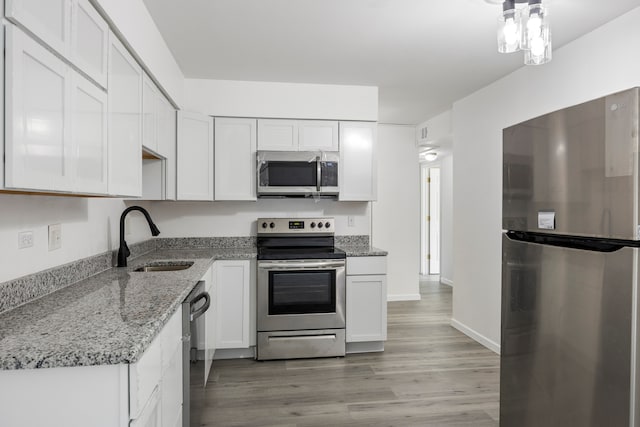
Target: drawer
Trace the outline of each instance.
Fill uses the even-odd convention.
[[[346,275],[386,275],[386,256],[372,256],[370,257],[347,257],[346,268]]]

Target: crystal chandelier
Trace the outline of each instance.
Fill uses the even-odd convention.
[[[539,65],[549,62],[552,58],[552,45],[549,21],[548,8],[542,5],[542,0],[504,0],[502,4],[502,12],[498,18],[498,27],[497,31],[498,51],[502,53],[512,53],[520,50],[524,51],[524,64],[529,65]]]

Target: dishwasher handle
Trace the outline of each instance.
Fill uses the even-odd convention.
[[[203,292],[194,297],[190,304],[190,321],[193,321],[201,316],[209,309],[211,302],[211,298],[208,292]],[[202,299],[206,300],[201,308],[195,309],[195,305]]]

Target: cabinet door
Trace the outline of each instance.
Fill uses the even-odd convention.
[[[298,121],[299,131],[299,151],[339,151],[338,126],[338,121],[331,121],[313,120],[311,121]]]
[[[216,261],[217,311],[218,315],[217,322],[217,343],[216,348],[220,349],[239,348],[248,348],[250,344],[249,334],[250,330],[250,280],[249,261],[241,260],[231,260],[227,261]]]
[[[70,122],[68,107],[70,92],[69,68],[54,55],[15,26],[9,24],[6,28],[6,74],[5,87],[6,93],[5,122],[7,138],[5,144],[5,187],[10,188],[50,191],[71,191],[73,183],[72,175],[71,142],[69,134]]]
[[[50,47],[63,56],[68,57],[69,51],[71,32],[71,0],[6,0],[5,9],[5,13],[8,19],[15,23],[21,24]]]
[[[387,298],[386,275],[364,275],[360,276],[347,276],[346,283],[346,342],[359,342],[382,341],[386,340],[387,332]]]
[[[158,131],[158,152],[166,158],[165,165],[165,198],[168,200],[176,200],[176,110],[165,97],[159,94],[160,102],[159,108]]]
[[[140,197],[142,190],[142,70],[115,35],[111,34],[110,41],[109,70],[109,193],[113,195],[132,197]]]
[[[258,119],[258,149],[262,150],[283,151],[298,151],[298,123],[294,120],[276,120]]]
[[[257,200],[256,195],[256,119],[216,118],[214,123],[215,129],[215,200]]]
[[[109,27],[107,23],[100,15],[90,3],[89,0],[73,0],[71,20],[71,56],[70,60],[79,68],[100,85],[105,88],[107,87],[108,51],[109,39]]]
[[[158,93],[154,83],[145,73],[143,76],[143,138],[142,146],[156,153],[158,152],[158,128],[158,110],[159,104]]]
[[[213,201],[214,193],[214,179],[213,175],[214,159],[214,147],[213,118],[205,115],[180,111],[178,115],[177,167],[177,200],[198,200]]]
[[[375,149],[377,133],[377,124],[370,122],[340,122],[340,149],[339,182],[340,191],[339,200],[344,201],[369,201],[376,200],[377,185]]]
[[[107,123],[107,94],[85,78],[72,70],[71,112],[72,132],[71,130],[74,164],[74,192],[89,194],[108,194],[108,178],[107,174],[108,162]]]

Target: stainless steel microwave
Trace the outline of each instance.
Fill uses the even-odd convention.
[[[339,152],[323,152],[257,151],[257,194],[261,197],[270,196],[315,197],[337,196],[339,192],[338,177]]]

